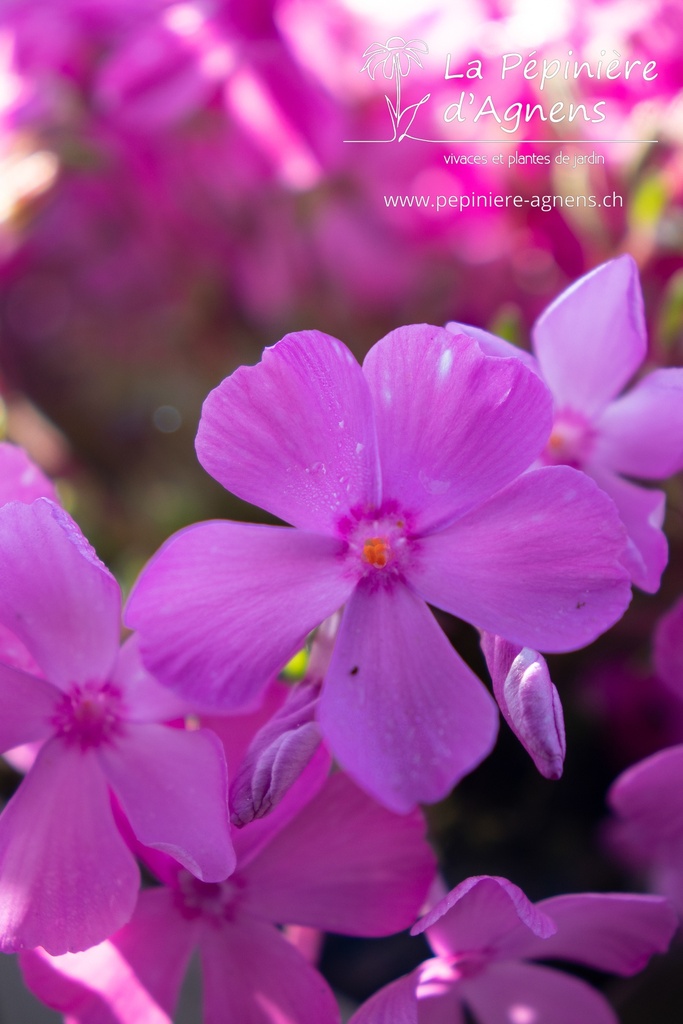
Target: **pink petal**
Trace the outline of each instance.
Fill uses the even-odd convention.
[[[645,847],[653,858],[665,856],[670,848],[683,849],[683,744],[657,752],[628,769],[619,776],[608,792],[609,804],[616,813],[627,822],[631,830],[643,837]]]
[[[490,356],[519,359],[531,371],[540,376],[540,368],[536,359],[530,352],[506,340],[474,326],[453,321],[446,324],[445,328],[453,334],[464,334],[473,338],[477,341],[483,353]]]
[[[0,445],[0,505],[10,501],[32,502],[40,497],[46,497],[58,504],[58,499],[54,486],[29,457],[23,449],[3,441]]]
[[[426,932],[430,945],[439,956],[448,957],[468,953],[483,953],[488,956],[506,934],[517,930],[523,925],[523,931],[543,938],[554,933],[555,926],[552,920],[529,901],[521,889],[504,878],[493,876],[475,876],[467,879],[451,891],[411,929],[412,936]]]
[[[433,802],[446,796],[457,782],[485,758],[493,746],[497,732],[497,712],[486,688],[455,652],[423,601],[400,582],[391,587],[358,586],[347,604],[320,701],[318,714],[322,732],[340,764],[372,795],[391,810],[406,812],[421,802]]]
[[[637,267],[631,256],[624,255],[600,266],[574,283],[549,306],[536,323],[533,332],[533,344],[544,378],[554,395],[557,408],[568,408],[592,417],[600,413],[628,382],[645,358],[647,345],[645,321]]]
[[[251,821],[244,828],[233,830],[233,837],[239,868],[241,872],[273,841],[274,837],[294,819],[301,811],[325,786],[331,766],[331,757],[325,746],[320,746],[304,769],[279,802],[266,817]]]
[[[50,720],[55,710],[55,705],[60,695],[59,691],[48,683],[27,673],[0,663],[0,706],[2,710],[0,717],[0,752],[4,753],[15,747],[34,741],[45,739],[55,731]]]
[[[385,986],[368,999],[351,1018],[349,1024],[419,1024],[416,991],[418,973],[414,972]],[[457,1018],[449,1017],[443,1024],[463,1024]]]
[[[126,735],[117,739],[115,744],[98,748],[98,756],[106,776],[117,796],[137,838],[144,844],[167,853],[203,881],[214,882],[224,880],[235,868],[235,856],[230,837],[227,807],[227,773],[221,743],[210,730],[188,731],[160,725],[129,725]]]
[[[94,756],[54,739],[42,748],[34,765],[0,818],[0,947],[5,953],[40,946],[54,954],[85,949],[103,940],[131,918],[137,896],[140,874],[115,825],[105,780]]]
[[[527,932],[504,940],[500,948],[500,956],[567,960],[603,971],[631,976],[643,969],[653,954],[666,951],[678,925],[676,914],[663,897],[620,893],[583,893],[546,899],[537,904],[537,909],[549,915],[558,927],[556,933],[545,939],[536,939]]]
[[[170,891],[161,888],[142,892],[133,919],[110,939],[84,952],[52,957],[40,949],[21,954],[21,967],[27,987],[47,1005],[67,1015],[70,1024],[112,1024],[140,1022],[147,1024],[171,1024],[181,984],[196,938],[196,928],[174,911]]]
[[[565,651],[587,645],[622,615],[630,599],[630,579],[620,563],[626,535],[611,501],[582,473],[562,465],[528,472],[480,508],[442,532],[420,540],[421,563],[411,570],[410,581],[425,600],[511,642],[538,650]]]
[[[371,349],[362,365],[375,403],[384,495],[415,516],[418,532],[430,531],[477,506],[527,468],[541,452],[552,426],[551,398],[542,382],[517,360],[492,359],[483,355],[477,342],[463,335],[455,336],[443,328],[418,325],[395,329]]]
[[[118,652],[120,629],[120,594],[117,582],[98,558],[73,521],[59,506],[42,497],[30,505],[11,503],[0,508],[0,621],[16,635],[29,651],[51,682],[64,689],[71,684],[106,679]]]
[[[208,396],[204,404],[196,443],[200,463],[228,490],[298,527],[328,533],[353,505],[379,505],[381,499],[374,425],[370,395],[355,357],[340,341],[314,330],[288,335],[277,344],[265,350],[260,365],[240,367]]]
[[[201,943],[201,956],[203,975],[204,1024],[226,1024],[226,1008],[237,1024],[339,1024],[339,1011],[335,999],[323,978],[272,926],[250,921],[205,931]]]
[[[619,1024],[616,1015],[603,996],[583,981],[549,968],[521,963],[499,963],[493,965],[481,976],[463,983],[461,989],[462,997],[481,1024],[567,1024],[583,1022],[587,1024]]]
[[[142,662],[139,649],[139,640],[137,636],[131,636],[122,646],[110,676],[110,681],[121,689],[126,706],[126,719],[135,722],[149,722],[170,721],[181,718],[197,708],[164,687],[147,671]]]
[[[683,598],[680,598],[677,602],[658,622],[654,636],[654,662],[657,674],[679,697],[683,697]]]
[[[139,630],[142,655],[147,667],[160,681],[192,700],[231,711],[251,702],[270,679],[302,645],[309,632],[346,601],[353,584],[345,576],[342,541],[287,528],[225,522],[209,522],[190,527],[173,536],[153,558],[141,575],[128,602],[126,618],[129,626]]]
[[[658,369],[650,373],[625,395],[609,405],[597,423],[598,441],[593,456],[594,460],[618,473],[646,479],[664,479],[683,468],[683,369]]]
[[[492,679],[494,694],[505,720],[532,758],[540,773],[551,780],[561,778],[566,750],[564,722],[559,694],[551,680],[546,661],[538,652],[509,643],[501,637],[482,633],[482,648]]]
[[[401,817],[379,807],[340,772],[331,776],[323,790],[254,858],[242,874],[248,883],[247,898],[249,911],[263,919],[279,923],[297,923],[343,933],[372,936],[385,935],[406,928],[415,918],[434,876],[434,858],[424,838],[425,824],[419,811]]]
[[[234,778],[245,755],[253,739],[261,727],[266,724],[281,706],[290,690],[288,685],[273,679],[261,695],[257,706],[245,712],[231,714],[203,713],[198,717],[201,724],[215,733],[223,744],[230,779]]]
[[[323,739],[315,715],[320,689],[318,684],[308,684],[304,682],[291,690],[283,706],[256,735],[230,788],[231,820],[234,825],[241,827],[251,821],[265,816],[276,806],[309,762]]]
[[[621,478],[606,469],[593,466],[587,470],[598,484],[614,501],[628,535],[628,545],[622,560],[624,565],[631,574],[633,584],[650,593],[656,592],[659,587],[662,573],[668,561],[668,547],[666,537],[661,528],[664,518],[666,496],[662,491],[646,489]]]

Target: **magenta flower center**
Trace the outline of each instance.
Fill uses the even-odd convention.
[[[353,512],[339,524],[339,532],[348,542],[348,557],[354,573],[359,579],[367,577],[376,582],[387,583],[392,580],[403,577],[410,563],[415,544],[409,533],[409,517],[402,513],[393,502],[372,513],[364,511]]]
[[[584,465],[592,450],[595,439],[595,431],[586,417],[579,413],[567,408],[558,412],[555,418],[551,434],[541,458],[545,465],[568,465],[574,468],[580,468]]]
[[[241,887],[239,881],[230,879],[217,883],[202,882],[184,869],[179,873],[174,891],[174,903],[183,917],[189,920],[201,917],[209,923],[218,926],[225,922],[234,920],[235,909],[239,901]]]
[[[122,713],[123,709],[122,694],[118,687],[108,682],[88,682],[84,684],[73,684],[67,692],[61,695],[56,705],[52,721],[57,734],[71,743],[78,744],[84,749],[95,747],[110,741],[123,731]]]

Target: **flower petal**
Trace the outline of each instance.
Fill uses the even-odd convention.
[[[609,470],[593,466],[588,471],[595,481],[614,501],[628,535],[628,545],[622,560],[631,575],[633,584],[650,593],[656,592],[660,585],[661,576],[668,560],[668,547],[666,537],[661,528],[664,518],[666,496],[663,491],[646,489],[617,476]]]
[[[401,583],[389,588],[359,585],[347,604],[320,701],[318,715],[323,734],[341,765],[373,796],[390,809],[403,813],[421,802],[433,802],[446,796],[457,782],[485,758],[495,742],[498,720],[495,706],[486,688],[455,652],[423,601]]]
[[[669,848],[683,849],[683,745],[677,745],[660,751],[629,768],[618,777],[609,790],[608,799],[610,806],[629,826],[629,830],[642,837],[640,845],[645,847],[653,859],[668,852]]]
[[[683,369],[658,369],[650,373],[625,395],[609,405],[596,425],[598,436],[593,458],[615,472],[646,479],[664,479],[683,468]]]
[[[576,1024],[581,1021],[597,1024],[619,1024],[617,1016],[604,997],[583,981],[549,968],[521,963],[499,963],[491,965],[480,977],[462,983],[461,990],[463,998],[481,1024],[546,1024]]]
[[[535,939],[528,932],[503,940],[500,950],[502,956],[567,960],[603,971],[625,975],[632,975],[642,970],[653,954],[665,952],[678,926],[677,916],[664,897],[621,893],[583,893],[555,897],[538,902],[537,909],[549,915],[557,925],[557,933],[545,939]]]
[[[375,403],[384,499],[392,499],[415,516],[415,530],[427,532],[469,511],[518,476],[540,453],[551,431],[551,397],[540,379],[528,371],[518,359],[495,359],[485,356],[474,339],[424,324],[395,329],[371,349],[362,365]]]
[[[464,334],[473,338],[477,341],[484,354],[490,356],[510,358],[517,358],[529,369],[537,375],[541,375],[537,359],[529,352],[506,340],[474,326],[453,321],[445,325],[446,329],[454,334]]]
[[[83,950],[103,940],[129,920],[134,910],[139,884],[138,870],[115,825],[105,779],[94,756],[54,739],[42,748],[33,767],[0,817],[0,948],[7,953],[40,945],[53,954]]]
[[[586,475],[563,465],[529,471],[481,507],[443,531],[420,540],[421,562],[411,569],[410,581],[425,600],[513,643],[539,650],[565,651],[584,646],[613,624],[623,613],[630,600],[630,579],[620,562],[626,535],[613,504]]]
[[[60,687],[107,678],[118,651],[120,630],[120,590],[114,578],[100,561],[71,518],[58,506],[43,497],[29,505],[13,502],[0,508],[0,622],[14,633],[29,651],[51,682]]]
[[[299,528],[328,533],[353,505],[380,502],[375,431],[370,396],[356,357],[339,341],[316,330],[287,335],[278,344],[266,349],[259,365],[240,367],[208,396],[203,407],[196,445],[200,463],[228,490]]]
[[[113,744],[99,748],[98,756],[106,776],[117,796],[136,836],[144,844],[167,853],[205,882],[223,881],[234,869],[235,856],[230,837],[227,806],[227,773],[221,743],[209,730],[189,731],[156,724],[130,724],[126,733]]]
[[[418,973],[412,972],[385,986],[368,999],[350,1019],[349,1024],[418,1024],[418,1006],[416,992]],[[456,1018],[450,1017],[443,1024],[463,1024]]]
[[[434,875],[434,858],[424,838],[425,824],[419,811],[402,817],[380,808],[341,772],[330,777],[325,787],[251,862],[242,874],[248,882],[248,910],[261,918],[281,924],[296,923],[347,934],[373,936],[386,935],[407,927],[414,919],[426,895]]]
[[[218,929],[207,930],[202,937],[201,958],[203,973],[204,1024],[225,1024],[227,1007],[232,1019],[240,1024],[283,1024],[290,1021],[299,1024],[339,1024],[339,1012],[334,996],[318,971],[308,963],[295,948],[270,925],[246,921]]]
[[[0,706],[2,710],[0,717],[0,753],[4,753],[15,747],[31,742],[44,739],[55,731],[49,720],[54,713],[56,703],[60,695],[57,689],[44,681],[18,669],[0,663]]]
[[[173,910],[169,890],[160,888],[141,892],[133,919],[108,940],[84,952],[52,957],[40,949],[23,953],[20,962],[26,986],[44,1003],[67,1016],[68,1024],[117,1024],[142,1021],[146,1024],[171,1024],[181,984],[196,938],[196,929]]]
[[[437,955],[447,957],[466,953],[489,952],[508,932],[516,932],[521,927],[524,932],[543,938],[553,934],[555,926],[551,918],[531,903],[521,889],[505,878],[494,876],[474,876],[463,881],[434,906],[411,930],[412,936],[426,932],[429,942]]]
[[[657,674],[678,697],[683,697],[683,598],[680,598],[676,603],[658,622],[654,636],[654,663]]]
[[[189,713],[197,710],[196,706],[164,687],[146,670],[140,655],[138,636],[130,636],[121,648],[110,676],[110,681],[121,689],[126,707],[126,719],[135,722],[162,722],[182,718]]]
[[[557,409],[568,408],[592,417],[600,413],[622,389],[641,364],[646,355],[647,341],[642,298],[635,261],[628,255],[623,255],[600,266],[574,283],[549,306],[534,325],[533,346],[545,380],[553,393]]]
[[[500,637],[484,632],[481,639],[482,648],[492,679],[494,694],[505,720],[532,758],[540,773],[546,778],[557,779],[561,777],[566,749],[564,722],[559,694],[551,680],[546,661],[538,652],[512,644]]]
[[[344,603],[354,583],[346,578],[342,558],[344,542],[287,528],[225,522],[208,522],[187,528],[170,539],[152,559],[137,582],[127,606],[126,623],[139,631],[142,658],[154,676],[189,699],[231,711],[249,703],[300,647],[311,630]]]
[[[3,441],[0,445],[0,505],[14,500],[29,503],[40,497],[44,497],[58,503],[58,498],[53,485],[29,457],[23,449]]]

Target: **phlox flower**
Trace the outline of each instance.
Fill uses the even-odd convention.
[[[596,268],[561,294],[538,319],[532,331],[533,356],[482,330],[455,323],[448,325],[451,330],[473,334],[489,355],[516,356],[545,380],[554,396],[554,426],[540,459],[544,465],[571,465],[590,475],[614,501],[629,535],[626,564],[636,585],[649,592],[657,591],[667,559],[667,544],[662,528],[666,494],[634,484],[631,478],[661,480],[683,468],[683,368],[654,369],[623,395],[622,390],[640,368],[647,354],[647,337],[637,267],[631,256],[623,255]]]
[[[121,596],[117,584],[68,515],[51,501],[41,497],[31,504],[9,503],[0,508],[0,656],[0,751],[31,742],[41,743],[35,762],[0,817],[0,950],[9,952],[40,945],[55,953],[87,948],[115,931],[132,916],[140,883],[136,863],[114,820],[112,793],[138,841],[171,854],[190,872],[208,882],[218,882],[230,874],[235,862],[227,815],[227,781],[223,751],[217,738],[208,731],[189,732],[161,724],[180,715],[185,706],[151,678],[140,662],[135,637],[119,648]]]
[[[69,1024],[170,1024],[183,976],[193,951],[198,950],[202,967],[203,1024],[223,1024],[227,1019],[246,1024],[338,1024],[339,1014],[334,996],[316,970],[274,925],[290,922],[354,935],[381,936],[407,927],[425,897],[434,873],[433,856],[423,837],[424,823],[419,812],[400,817],[380,808],[340,772],[326,779],[329,759],[322,749],[269,817],[249,824],[233,835],[239,864],[229,880],[214,885],[200,882],[177,864],[157,855],[154,866],[164,886],[142,892],[133,920],[107,941],[84,953],[51,958],[40,950],[22,955],[24,978],[34,994],[66,1015]]]
[[[533,905],[519,888],[502,877],[478,876],[466,879],[438,903],[412,930],[412,934],[425,933],[435,955],[410,974],[380,990],[352,1017],[351,1024],[464,1024],[466,1007],[480,1024],[572,1024],[584,1020],[593,1024],[617,1024],[617,1018],[605,998],[580,979],[532,962],[537,959],[567,960],[603,971],[629,976],[641,970],[654,953],[665,951],[677,926],[676,916],[663,898],[643,895],[588,893],[558,896]]]
[[[400,811],[443,797],[461,777],[485,757],[494,741],[498,719],[490,695],[445,639],[426,602],[524,646],[561,652],[590,642],[621,615],[629,600],[628,575],[620,563],[625,537],[613,505],[585,475],[565,466],[544,467],[520,476],[542,452],[551,429],[551,400],[543,382],[517,359],[488,358],[474,339],[420,324],[394,330],[370,350],[361,368],[342,342],[314,330],[290,335],[265,352],[259,365],[237,369],[205,401],[196,444],[200,462],[224,487],[292,524],[293,528],[216,521],[193,525],[171,538],[143,571],[127,607],[127,622],[140,633],[142,655],[154,676],[189,699],[228,710],[248,703],[304,642],[308,633],[340,607],[345,607],[316,713],[323,734],[344,769],[387,807]]]

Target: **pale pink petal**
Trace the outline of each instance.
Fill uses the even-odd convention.
[[[663,897],[620,893],[583,893],[555,897],[538,902],[537,909],[551,916],[557,927],[557,933],[543,940],[522,931],[503,940],[498,950],[499,957],[532,958],[573,961],[602,971],[630,976],[642,970],[653,954],[665,952],[678,926],[676,914]]]
[[[27,648],[51,682],[60,687],[107,678],[118,650],[120,630],[120,594],[118,585],[68,515],[59,506],[41,497],[32,504],[11,503],[0,508],[0,622],[14,633]]]
[[[133,915],[139,884],[139,874],[134,861],[114,823],[106,781],[92,752],[84,754],[79,747],[52,740],[42,748],[34,765],[0,818],[0,947],[5,953],[40,946],[54,954],[83,950],[99,942],[122,926]]]
[[[445,325],[446,329],[454,334],[463,334],[473,337],[478,343],[484,354],[490,356],[519,359],[529,370],[540,376],[540,368],[536,359],[530,352],[504,339],[492,334],[485,330],[470,325],[452,321]]]
[[[243,921],[238,924],[228,924],[222,928],[206,930],[201,940],[201,958],[203,974],[204,1024],[226,1024],[226,1009],[236,1024],[332,1024],[339,1023],[339,1012],[334,996],[320,974],[270,925],[249,921]]]
[[[42,671],[23,643],[8,629],[0,624],[0,661],[6,664],[38,677],[43,677]]]
[[[315,330],[288,335],[265,352],[259,365],[240,367],[208,396],[204,404],[196,444],[200,463],[228,490],[300,528],[328,533],[354,505],[378,505],[381,497],[374,422],[369,392],[356,358],[340,341]]]
[[[133,722],[149,722],[170,721],[181,718],[198,708],[161,685],[146,669],[140,656],[138,636],[130,636],[121,648],[110,676],[110,681],[121,690],[124,698],[126,719]]]
[[[417,532],[430,531],[469,511],[518,476],[540,453],[552,429],[551,397],[543,383],[516,359],[493,359],[485,356],[474,339],[436,327],[416,325],[395,329],[371,349],[362,365],[375,403],[384,500],[396,500],[403,511],[412,514]]]
[[[319,793],[326,783],[332,763],[328,750],[321,744],[303,770],[278,803],[266,817],[251,821],[243,828],[233,830],[233,840],[240,872],[244,870],[273,840],[276,835],[301,813],[302,809]]]
[[[209,522],[190,527],[171,538],[148,564],[134,588],[127,607],[126,624],[139,631],[142,657],[153,676],[191,700],[231,711],[249,703],[301,646],[309,632],[346,601],[354,583],[345,575],[342,541],[293,529],[226,522]]]
[[[593,456],[594,460],[615,472],[646,479],[664,479],[683,468],[683,369],[658,369],[650,373],[625,395],[609,405],[595,425],[598,436]]]
[[[568,408],[592,417],[600,413],[622,389],[642,363],[647,347],[645,321],[637,267],[631,256],[624,255],[600,266],[574,283],[549,306],[536,323],[533,330],[533,347],[545,380],[553,393],[557,409]]]
[[[479,977],[463,982],[461,988],[462,997],[481,1024],[579,1024],[619,1024],[617,1017],[603,995],[591,988],[586,982],[546,967],[521,963],[498,963],[492,965]]]
[[[430,944],[437,955],[445,957],[468,953],[489,953],[507,933],[515,931],[522,925],[525,932],[543,937],[550,935],[556,930],[552,919],[530,902],[521,889],[506,879],[495,876],[473,876],[464,881],[450,892],[411,929],[412,936],[426,932]]]
[[[279,923],[297,923],[355,935],[385,935],[406,928],[414,919],[426,895],[434,875],[434,858],[424,838],[425,825],[421,813],[399,816],[380,808],[341,772],[331,776],[324,788],[251,862],[242,873],[248,883],[247,904],[250,912],[263,919]]]
[[[111,745],[102,746],[97,753],[105,774],[119,800],[137,838],[144,844],[167,853],[202,880],[210,882],[222,881],[234,870],[235,856],[230,837],[227,804],[227,771],[220,741],[209,730],[189,731],[156,724],[130,724],[125,735]]]
[[[55,731],[51,721],[60,692],[50,684],[27,673],[0,663],[0,753],[4,753],[15,747],[34,741],[45,739]]]
[[[3,441],[0,445],[0,505],[10,501],[20,501],[28,504],[40,497],[46,497],[58,504],[58,498],[53,485],[29,457],[23,449]]]
[[[683,697],[683,597],[659,620],[654,636],[654,664],[658,675],[679,697]]]
[[[351,1018],[349,1024],[419,1024],[416,989],[419,972],[413,972],[385,986],[368,999]],[[443,1024],[462,1024],[457,1018],[450,1018]]]
[[[256,735],[230,787],[231,822],[239,828],[251,821],[265,816],[276,806],[309,762],[323,739],[315,715],[320,689],[319,685],[303,682],[290,691],[284,704]]]
[[[197,928],[174,910],[170,890],[160,888],[141,892],[133,919],[108,940],[84,952],[52,957],[40,949],[23,953],[20,961],[26,986],[45,1004],[66,1015],[72,1024],[171,1024],[181,984],[197,935]]]
[[[502,638],[483,632],[481,640],[482,648],[492,680],[494,694],[505,720],[532,758],[540,773],[546,778],[557,779],[561,777],[566,749],[564,722],[559,694],[551,680],[546,660],[536,651],[511,644]]]
[[[374,797],[391,809],[402,813],[422,802],[433,802],[446,796],[456,783],[486,757],[496,740],[498,721],[495,705],[485,687],[455,652],[424,602],[402,584],[374,589],[360,584],[347,604],[319,705],[319,721],[324,736],[339,763]]]
[[[662,573],[668,561],[668,549],[666,537],[662,529],[664,517],[666,496],[663,491],[646,489],[619,477],[610,471],[596,465],[586,469],[596,482],[614,501],[628,535],[628,545],[622,559],[624,565],[630,573],[634,584],[647,592],[652,593],[658,591]]]
[[[620,562],[626,535],[613,504],[585,474],[563,465],[528,472],[481,507],[443,531],[420,540],[420,561],[410,572],[410,581],[425,600],[513,643],[539,650],[563,652],[588,644],[622,616],[630,600],[630,578]]]

